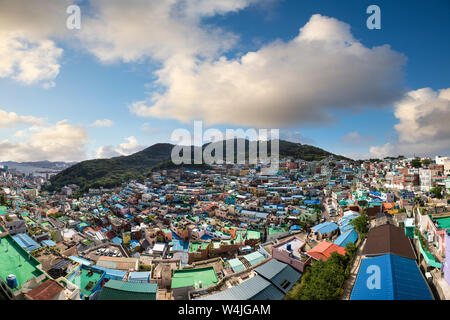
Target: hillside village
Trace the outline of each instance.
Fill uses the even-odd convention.
[[[38,300],[245,300],[318,299],[365,300],[450,299],[450,158],[421,159],[389,158],[367,161],[339,160],[331,156],[321,161],[306,161],[292,158],[281,161],[279,171],[273,172],[263,165],[215,165],[207,170],[156,170],[144,180],[124,181],[121,187],[92,189],[85,193],[75,184],[66,185],[59,192],[49,193],[42,190],[49,178],[23,174],[6,166],[0,169],[0,299]],[[384,273],[392,276],[382,278],[382,290],[374,291],[367,287],[367,267],[376,263]]]

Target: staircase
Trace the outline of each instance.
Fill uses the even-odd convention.
[[[365,244],[366,240],[365,238],[364,241],[359,246],[356,252],[352,265],[349,278],[344,282],[344,292],[341,298],[341,300],[349,300],[356,280],[360,265],[362,260],[361,258],[361,254]]]

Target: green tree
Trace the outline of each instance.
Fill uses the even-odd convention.
[[[368,231],[369,225],[369,221],[368,217],[365,213],[360,216],[350,221],[351,224],[359,234],[361,238],[364,238]]]
[[[422,161],[422,165],[426,166],[430,165],[431,161],[431,160],[427,158],[423,160]]]
[[[349,260],[348,256],[339,255],[334,251],[326,261],[319,260],[314,263],[303,276],[305,278],[301,289],[299,299],[304,300],[335,300],[339,299],[342,293],[341,288],[346,278],[346,271]]]
[[[348,254],[349,260],[352,260],[354,257],[356,253],[357,249],[356,245],[352,242],[349,242],[346,246],[346,251],[345,249],[347,256]]]
[[[443,197],[442,192],[442,188],[441,186],[437,186],[437,187],[432,188],[430,191],[433,198],[442,199]]]
[[[411,166],[415,168],[420,168],[422,164],[421,160],[418,158],[414,158],[411,162]]]
[[[7,206],[7,199],[5,194],[1,193],[0,194],[0,205],[5,206]]]

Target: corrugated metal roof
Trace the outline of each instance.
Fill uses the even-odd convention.
[[[234,272],[239,272],[245,270],[245,266],[244,265],[239,259],[235,258],[228,261],[228,262],[230,266]]]
[[[253,252],[242,257],[245,259],[249,262],[251,266],[253,266],[261,262],[265,259],[263,255],[260,252],[256,251],[254,252]]]
[[[289,265],[285,263],[279,261],[275,259],[271,259],[271,260],[265,263],[261,266],[255,269],[255,271],[285,293],[287,293],[292,286],[296,283],[301,276],[301,273],[297,271]]]
[[[358,238],[358,234],[357,233],[354,229],[349,229],[351,230],[348,230],[335,239],[334,244],[338,245],[339,246],[346,247],[347,244],[351,242],[354,243],[356,242]]]
[[[115,280],[109,280],[105,285],[100,293],[99,300],[156,300],[157,284],[146,283],[130,282],[121,281]]]
[[[261,277],[262,276],[257,275],[247,280],[236,286],[213,295],[205,296],[196,300],[280,300],[283,298],[284,294],[268,281]]]
[[[151,272],[147,272],[130,272],[128,276],[128,281],[132,282],[135,281],[149,281],[151,274]]]
[[[362,260],[360,268],[350,299],[353,300],[432,300],[433,297],[428,286],[415,261],[411,259],[406,258],[392,254],[386,254],[379,256],[366,258]],[[372,289],[367,285],[373,283],[372,279],[376,276],[376,268],[379,268],[380,286]]]

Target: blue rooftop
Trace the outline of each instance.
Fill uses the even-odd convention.
[[[117,237],[114,237],[111,241],[114,243],[118,244],[122,244],[123,241],[122,238],[115,236]]]
[[[125,277],[126,273],[125,271],[118,270],[114,269],[110,269],[98,266],[91,266],[90,268],[104,272],[105,272],[105,278],[110,279],[121,280]]]
[[[386,254],[379,256],[366,258],[362,260],[358,274],[350,299],[353,300],[434,300],[429,288],[415,261],[410,259],[391,254]],[[378,267],[380,278],[379,288],[368,289],[368,284],[373,283],[372,280],[376,271],[372,271],[373,266]]]
[[[130,272],[128,276],[128,281],[131,282],[149,282],[151,277],[151,272],[147,271],[145,272]]]
[[[28,252],[30,252],[37,249],[41,247],[38,243],[25,233],[21,233],[14,236],[13,237],[14,240],[23,248]]]
[[[338,229],[338,225],[336,223],[332,222],[325,222],[312,227],[312,230],[319,232],[322,234],[333,232],[334,230]]]
[[[50,240],[45,240],[41,241],[41,243],[42,245],[51,247],[56,245],[56,243],[54,241]]]
[[[187,243],[180,239],[175,239],[175,237],[172,241],[173,245],[172,247],[172,251],[188,251],[189,244],[188,240]]]
[[[320,203],[320,201],[318,200],[305,200],[304,203],[306,204],[315,205],[319,205]]]
[[[339,237],[335,239],[334,244],[335,244],[339,246],[346,247],[347,244],[351,242],[354,243],[357,241],[358,237],[358,235],[356,231],[353,228],[349,230],[340,235]]]

